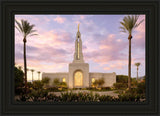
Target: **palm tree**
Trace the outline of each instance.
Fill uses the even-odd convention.
[[[18,22],[16,19],[16,24],[18,25],[15,26],[18,31],[23,35],[24,49],[24,69],[25,83],[25,89],[27,92],[27,68],[26,53],[26,47],[27,37],[29,36],[38,35],[34,33],[37,31],[32,29],[36,26],[35,25],[31,25],[27,20],[23,20],[22,18],[21,22]]]
[[[32,75],[32,84],[33,82],[34,78],[33,80],[33,75],[34,69],[31,69]]]
[[[22,70],[22,66],[18,66],[18,69]]]
[[[27,68],[27,71],[31,70]]]
[[[37,70],[38,76],[38,80],[40,80],[40,73],[42,72],[38,71]]]
[[[135,63],[135,66],[137,66],[137,82],[138,80],[138,70],[141,63],[137,62],[139,63]]]
[[[132,33],[133,29],[134,29],[140,25],[143,21],[142,19],[138,24],[137,21],[139,17],[140,16],[134,15],[136,16],[131,15],[133,16],[126,16],[122,19],[124,20],[119,23],[123,26],[120,27],[121,31],[129,34],[128,38],[129,42],[129,53],[128,68],[128,87],[130,91],[131,88],[131,45]]]

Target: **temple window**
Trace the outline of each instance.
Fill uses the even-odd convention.
[[[66,79],[64,78],[63,77],[62,82],[66,82]]]
[[[92,83],[96,82],[95,81],[95,78],[92,78]]]

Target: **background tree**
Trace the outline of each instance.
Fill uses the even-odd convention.
[[[20,69],[16,67],[14,67],[14,71],[15,81],[15,88],[22,87],[23,87],[24,83],[24,72]]]
[[[34,69],[31,69],[32,75],[32,84],[34,80],[33,74],[34,70]]]
[[[116,82],[118,83],[127,84],[128,82],[128,76],[126,75],[116,75]]]
[[[138,80],[138,72],[140,64],[139,62],[134,64],[136,65],[134,66],[137,66],[137,82]]]
[[[18,95],[23,92],[24,80],[24,72],[20,69],[16,67],[14,67],[14,74],[15,88],[15,94],[19,94]]]
[[[27,68],[27,72],[31,70]]]
[[[128,76],[126,75],[116,75],[116,83],[113,84],[115,85],[113,85],[115,89],[123,89],[123,90],[127,89],[128,83]]]
[[[123,26],[120,27],[121,31],[129,34],[128,38],[129,42],[129,53],[128,68],[128,87],[130,91],[131,88],[131,42],[133,29],[134,29],[140,25],[143,21],[142,19],[139,23],[137,23],[139,16],[135,15],[136,16],[131,15],[133,16],[126,16],[122,19],[124,20],[119,23]]]
[[[18,66],[18,69],[21,70],[22,70],[22,66]]]
[[[35,25],[31,25],[27,20],[21,20],[21,22],[18,22],[16,19],[16,26],[15,26],[18,31],[23,35],[24,49],[24,69],[25,83],[25,90],[27,90],[27,68],[26,53],[26,47],[27,37],[29,36],[38,35],[34,33],[37,31],[32,29],[36,26]]]
[[[60,83],[60,82],[59,78],[55,78],[53,81],[53,86],[59,87]]]
[[[49,84],[50,78],[46,77],[45,77],[43,78],[42,78],[41,82],[42,80],[42,82],[45,86]]]
[[[38,76],[38,80],[40,80],[40,73],[42,72],[38,71],[37,70]]]

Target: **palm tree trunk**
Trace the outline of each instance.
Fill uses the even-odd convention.
[[[40,80],[40,74],[38,72],[38,80]]]
[[[129,40],[129,57],[128,70],[128,87],[130,91],[131,88],[131,40],[132,36],[130,34],[128,38]]]
[[[138,81],[138,66],[137,68],[137,83]]]
[[[32,73],[32,84],[33,82],[33,71]]]
[[[25,37],[23,41],[24,43],[24,68],[25,82],[25,92],[27,92],[27,69],[26,56],[26,39]]]

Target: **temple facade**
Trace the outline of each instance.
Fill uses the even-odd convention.
[[[116,83],[116,74],[115,72],[111,73],[105,73],[89,72],[89,64],[84,61],[82,49],[82,45],[81,34],[79,30],[79,24],[78,26],[78,30],[76,35],[75,46],[75,51],[74,55],[73,62],[69,64],[69,72],[61,73],[62,72],[56,73],[42,73],[42,78],[46,77],[50,78],[50,85],[52,85],[54,79],[58,77],[61,82],[66,82],[68,87],[71,88],[84,88],[91,87],[93,82],[98,79],[103,78],[105,82],[103,85],[103,87],[109,87],[113,86],[114,83]]]

